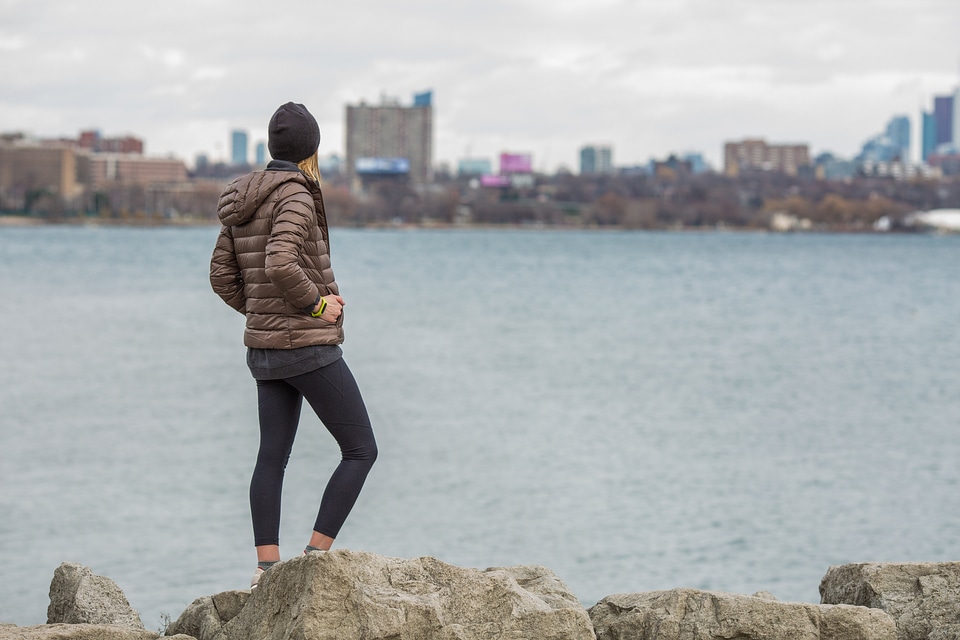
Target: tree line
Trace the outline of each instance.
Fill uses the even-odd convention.
[[[680,228],[770,228],[772,218],[779,213],[806,222],[806,228],[833,230],[866,230],[885,217],[894,230],[911,211],[960,207],[960,180],[905,180],[861,176],[845,181],[830,181],[758,170],[732,177],[714,173],[693,174],[664,167],[653,174],[574,175],[569,173],[531,176],[515,187],[482,188],[476,178],[439,173],[431,185],[417,187],[401,179],[367,180],[358,193],[341,174],[324,175],[324,197],[329,223],[336,226],[411,225],[525,225],[585,228],[663,229]],[[113,184],[88,191],[68,202],[49,190],[34,190],[14,200],[0,198],[0,210],[23,212],[48,219],[93,216],[109,220],[162,222],[182,220],[216,222],[217,200],[227,178],[170,185]]]

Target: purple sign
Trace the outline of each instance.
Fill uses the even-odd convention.
[[[481,185],[485,187],[507,187],[511,186],[511,180],[509,176],[499,175],[482,175],[480,179]]]
[[[532,173],[532,163],[530,154],[523,154],[501,153],[500,158],[500,173],[504,174],[509,173]]]

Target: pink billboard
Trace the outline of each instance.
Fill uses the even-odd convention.
[[[500,158],[500,174],[517,173],[532,173],[532,162],[530,154],[501,153]]]
[[[511,186],[511,180],[509,176],[488,174],[481,176],[480,181],[481,185],[485,187],[507,187]]]

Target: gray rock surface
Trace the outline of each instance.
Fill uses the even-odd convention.
[[[506,638],[548,640],[595,640],[588,613],[560,579],[547,568],[534,566],[483,569],[461,569],[433,558],[397,559],[364,552],[338,550],[322,554],[311,554],[280,563],[264,574],[240,613],[211,636],[196,636],[201,640],[275,640],[299,638],[314,640],[498,640]]]
[[[73,624],[111,625],[136,630],[145,630],[139,615],[131,606],[120,588],[110,578],[94,575],[90,569],[80,564],[64,562],[56,569],[49,590],[50,603],[47,610],[48,624],[66,623]]]
[[[252,593],[248,590],[243,591],[229,591],[199,598],[189,605],[176,621],[169,625],[164,635],[183,634],[197,638],[214,638],[220,636],[224,624],[228,622],[238,615]]]
[[[868,563],[850,564],[830,567],[820,584],[821,602],[851,604],[876,608],[887,612],[897,621],[899,640],[926,640],[935,631],[945,628],[943,633],[951,633],[949,626],[960,624],[960,562],[940,563]]]
[[[675,589],[667,591],[612,595],[603,599],[589,611],[598,640],[727,640],[735,638],[746,640],[896,640],[895,621],[882,611],[862,607],[781,602],[767,598],[690,589]]]
[[[960,640],[960,624],[951,624],[939,627],[930,633],[927,640]]]
[[[136,630],[120,626],[83,624],[48,624],[22,627],[13,625],[0,625],[0,640],[155,640],[159,638],[158,634],[142,630]],[[169,640],[194,640],[186,636],[172,636]]]

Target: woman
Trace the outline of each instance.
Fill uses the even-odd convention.
[[[222,227],[211,259],[210,278],[213,289],[226,303],[246,316],[244,337],[248,365],[258,387],[260,447],[250,487],[250,503],[258,565],[250,585],[254,588],[264,572],[280,560],[279,533],[282,480],[297,430],[302,401],[304,397],[340,446],[342,457],[323,494],[314,528],[304,553],[328,550],[353,506],[378,453],[372,428],[357,384],[341,356],[343,305],[331,266],[328,233],[317,161],[320,133],[316,120],[303,105],[289,102],[276,109],[268,125],[268,148],[273,159],[263,171],[254,171],[230,183],[220,196],[218,212]]]

